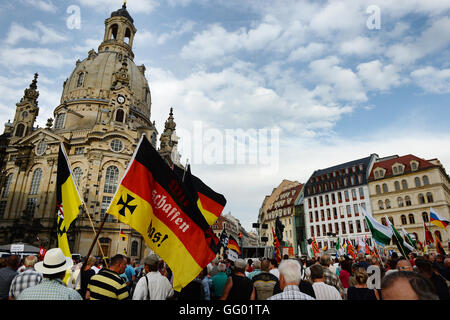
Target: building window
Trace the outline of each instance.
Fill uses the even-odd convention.
[[[365,232],[369,232],[369,228],[365,219],[363,221]],[[369,241],[371,240],[369,239],[368,239]],[[370,243],[369,245],[371,245]]]
[[[315,222],[318,222],[319,220],[318,211],[315,211]]]
[[[132,243],[131,248],[131,256],[138,256],[138,241],[134,240]]]
[[[31,195],[35,195],[38,193],[42,175],[42,169],[39,168],[35,170],[33,175],[31,185],[29,194]]]
[[[418,196],[418,200],[419,204],[423,204],[425,203],[425,199],[423,195],[424,194],[419,194]]]
[[[415,161],[411,161],[411,167],[412,171],[414,171],[418,169],[418,163]]]
[[[399,208],[400,207],[403,207],[404,206],[403,199],[402,197],[398,197],[397,199]]]
[[[119,152],[123,150],[123,143],[118,139],[113,139],[110,144],[111,150],[115,152]]]
[[[385,183],[382,185],[383,193],[387,193],[388,192],[388,188],[386,183]]]
[[[37,146],[36,145],[36,149],[35,151],[37,156],[42,156],[45,152],[47,148],[47,144],[46,144],[45,140],[41,140]]]
[[[420,187],[421,186],[421,182],[419,177],[416,177],[415,180],[415,185],[416,187]]]
[[[353,222],[351,221],[348,222],[349,228],[349,233],[352,234],[354,233],[353,224]]]
[[[376,185],[376,194],[381,194],[381,189],[380,185]]]
[[[0,201],[0,219],[3,219],[4,217],[4,215],[6,211],[7,201]]]
[[[341,222],[341,224],[342,234],[346,234],[346,226],[345,222]]]
[[[119,169],[115,166],[111,166],[107,168],[106,173],[104,188],[104,193],[114,193],[116,190],[118,181],[119,173]]]
[[[17,125],[16,132],[15,136],[18,137],[22,137],[24,134],[25,128],[24,124],[21,124],[21,123]]]
[[[83,155],[85,150],[85,148],[83,147],[76,147],[75,149],[75,153],[73,154],[78,155]]]
[[[424,175],[426,176],[423,176],[423,184],[426,185],[430,184],[428,176]]]
[[[402,180],[402,189],[404,190],[408,189],[408,185],[406,180]]]
[[[62,129],[64,126],[64,121],[65,123],[66,114],[64,113],[60,113],[62,114],[58,114],[57,118],[56,116],[55,125],[55,129]]]
[[[115,121],[118,122],[122,122],[122,123],[124,122],[125,114],[124,110],[122,109],[118,109],[116,112]]]
[[[337,209],[335,206],[333,209],[333,215],[334,219],[337,219],[338,217],[337,213]]]
[[[391,207],[390,200],[388,199],[386,199],[385,202],[386,209],[390,209]]]
[[[415,224],[415,219],[413,214],[409,214],[408,217],[410,225],[411,224]]]
[[[407,220],[405,215],[401,215],[401,221],[402,225],[406,225],[407,224]]]
[[[358,216],[359,215],[359,211],[358,204],[354,204],[353,206],[354,208],[355,216]]]
[[[101,215],[100,217],[102,222],[106,214],[107,210],[108,209],[113,197],[108,196],[104,196],[102,199],[101,210]],[[105,221],[108,222],[112,222],[114,221],[114,217],[113,216],[108,214],[108,215]]]
[[[384,208],[384,204],[382,200],[379,200],[378,203],[379,210],[383,210]]]
[[[411,206],[411,198],[408,196],[406,196],[405,199],[406,206]]]
[[[316,227],[317,236],[320,236],[320,227],[318,224]]]
[[[360,199],[364,199],[364,191],[362,187],[359,188],[359,193]]]
[[[36,207],[37,203],[37,199],[35,198],[28,198],[26,204],[25,212],[28,217],[34,217]]]
[[[427,202],[431,203],[432,201],[433,203],[433,196],[431,192],[427,192],[426,196],[427,198]]]
[[[351,191],[353,200],[356,200],[357,196],[356,191],[356,189],[352,189]]]
[[[422,212],[423,223],[424,222],[429,222],[429,220],[428,213],[426,212]]]
[[[9,174],[6,178],[5,180],[3,192],[2,196],[3,198],[7,198],[9,197],[10,189],[12,184],[13,174]]]
[[[366,211],[366,204],[364,202],[360,204],[362,208]]]
[[[356,220],[356,225],[357,233],[361,233],[361,225],[359,220]]]
[[[342,202],[342,193],[340,192],[336,193],[338,194],[338,201],[341,202]]]
[[[347,201],[349,201],[349,194],[348,190],[345,190],[344,192],[346,202]]]
[[[81,179],[82,175],[82,169],[80,167],[76,167],[73,171],[73,175],[76,183],[79,187]]]
[[[79,87],[83,86],[85,74],[83,72],[79,74],[77,83],[77,87]]]
[[[395,191],[400,191],[400,183],[397,181],[394,182]]]
[[[310,227],[311,231],[310,229],[311,235],[312,236],[314,236],[314,227],[312,226]]]
[[[346,206],[347,216],[350,217],[351,217],[351,206],[349,205]]]

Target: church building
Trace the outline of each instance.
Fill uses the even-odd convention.
[[[142,134],[147,138],[169,164],[178,161],[176,126],[171,109],[164,131],[161,135],[159,149],[157,143],[158,132],[151,118],[151,93],[145,74],[145,65],[135,65],[133,49],[133,41],[137,30],[125,4],[122,8],[114,12],[105,21],[104,38],[97,51],[91,50],[83,61],[78,60],[72,73],[63,85],[63,90],[59,105],[54,110],[54,119],[48,119],[45,129],[34,127],[39,113],[38,74],[24,92],[24,96],[16,105],[14,120],[6,123],[4,133],[0,137],[0,244],[23,242],[48,248],[57,247],[56,181],[58,152],[60,143],[64,145],[79,192],[86,205],[80,209],[80,213],[67,232],[72,253],[87,254],[94,238],[93,226],[98,229]],[[143,257],[145,244],[139,234],[110,216],[106,222],[91,255],[100,256],[101,252],[110,257],[118,252],[134,258]],[[119,237],[122,230],[126,237]]]

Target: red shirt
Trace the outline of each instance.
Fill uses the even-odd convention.
[[[341,269],[339,273],[339,278],[341,282],[343,287],[345,288],[349,288],[349,281],[350,273],[343,269]]]

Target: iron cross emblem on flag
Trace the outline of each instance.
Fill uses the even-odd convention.
[[[123,207],[119,210],[119,214],[125,217],[125,209],[128,209],[131,215],[134,212],[137,206],[138,205],[130,205],[130,201],[131,202],[136,199],[135,198],[128,194],[127,195],[126,201],[123,200],[123,197],[121,197],[117,203],[117,205],[122,205]]]

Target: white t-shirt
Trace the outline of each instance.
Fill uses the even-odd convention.
[[[323,282],[314,282],[312,286],[316,297],[316,300],[342,300],[342,298],[339,292],[335,287],[328,285]]]
[[[269,272],[274,275],[279,279],[280,273],[278,269],[279,268],[274,268],[276,269],[271,269]]]
[[[174,291],[172,286],[169,280],[158,271],[154,272],[150,272],[145,276],[140,278],[136,285],[135,289],[132,300],[165,300],[169,297],[174,296]],[[146,276],[148,280],[148,288],[147,285]],[[150,293],[150,299],[148,298]]]

